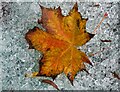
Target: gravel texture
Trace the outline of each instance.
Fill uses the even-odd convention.
[[[54,81],[58,86],[60,89],[65,90],[118,90],[119,86],[119,81],[118,79],[113,77],[111,72],[117,72],[120,76],[120,71],[118,68],[120,61],[118,61],[120,52],[119,45],[119,34],[120,29],[119,12],[120,3],[118,2],[106,3],[108,2],[101,2],[97,3],[91,2],[80,2],[79,4],[78,2],[79,9],[79,13],[80,11],[83,17],[84,18],[88,18],[88,22],[87,23],[86,28],[88,32],[92,32],[95,28],[102,18],[105,12],[109,13],[108,14],[108,17],[104,20],[97,32],[96,36],[84,46],[80,47],[80,49],[86,53],[91,61],[93,65],[93,67],[89,66],[91,65],[86,64],[86,67],[90,74],[88,74],[85,72],[79,72],[75,78],[74,82],[74,86],[71,85],[69,81],[64,74],[60,74]],[[9,89],[18,90],[55,90],[53,87],[47,84],[41,83],[38,78],[25,78],[25,73],[30,73],[34,71],[38,71],[38,61],[42,54],[35,50],[29,50],[28,48],[28,44],[25,39],[25,33],[29,31],[27,30],[32,28],[36,26],[42,27],[36,23],[41,14],[41,11],[39,6],[38,3],[34,2],[18,2],[20,3],[14,2],[3,2],[1,3],[0,4],[0,62],[1,67],[0,71],[1,75],[0,78],[3,82],[0,82],[2,89],[3,90],[11,90]],[[41,2],[41,6],[42,5],[46,7],[56,7],[61,6],[63,15],[67,15],[70,10],[73,6],[75,2],[50,2],[45,2],[47,3]],[[103,48],[107,48],[105,50],[95,55],[90,57],[89,54],[91,53],[95,53],[102,50]],[[100,39],[105,40],[105,39],[110,40],[112,41],[110,42],[101,42]],[[99,4],[99,7],[94,5]]]

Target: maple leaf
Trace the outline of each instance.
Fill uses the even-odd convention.
[[[56,78],[57,75],[63,72],[64,72],[72,84],[76,74],[77,74],[78,71],[81,71],[85,69],[85,68],[84,62],[91,64],[86,54],[83,52],[77,49],[77,46],[81,46],[83,45],[91,39],[94,35],[86,31],[86,23],[88,19],[84,19],[78,11],[78,7],[77,3],[76,3],[67,16],[63,16],[61,12],[61,8],[60,7],[56,8],[58,9],[46,8],[40,5],[42,12],[41,20],[38,22],[47,30],[45,31],[37,27],[35,27],[27,32],[25,37],[30,46],[29,48],[39,50],[37,51],[42,51],[44,56],[43,57],[39,62],[39,72],[32,73],[34,74],[32,75],[39,76],[43,76],[52,77],[53,79]]]

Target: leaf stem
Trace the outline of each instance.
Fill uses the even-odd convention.
[[[92,33],[95,34],[98,28],[99,28],[103,21],[108,15],[109,14],[105,13],[102,19],[96,27]]]

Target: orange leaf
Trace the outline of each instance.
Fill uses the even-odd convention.
[[[38,21],[40,21],[39,23],[47,30],[45,31],[37,27],[35,27],[27,32],[25,37],[30,46],[30,48],[33,48],[39,51],[42,51],[44,56],[40,62],[39,72],[38,72],[37,76],[46,76],[54,78],[59,74],[61,74],[63,71],[73,85],[73,82],[74,78],[78,71],[84,70],[85,68],[84,62],[91,64],[91,63],[85,53],[77,49],[77,46],[81,46],[83,45],[91,39],[94,35],[87,32],[85,28],[86,26],[87,19],[82,18],[81,14],[78,11],[78,7],[77,2],[67,16],[63,16],[61,12],[61,8],[59,6],[57,9],[47,8],[41,6],[42,14],[41,20]]]

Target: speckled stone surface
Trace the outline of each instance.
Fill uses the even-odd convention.
[[[87,21],[86,29],[88,32],[92,32],[95,28],[102,18],[105,12],[109,13],[108,14],[108,17],[104,20],[100,27],[97,31],[97,33],[94,38],[90,41],[84,46],[79,48],[87,54],[93,65],[93,67],[87,64],[86,63],[86,67],[90,74],[88,74],[85,72],[79,72],[75,78],[74,82],[74,86],[72,86],[64,74],[60,74],[54,81],[58,86],[60,89],[65,90],[118,90],[119,79],[113,77],[111,72],[117,72],[120,76],[120,71],[118,67],[120,63],[120,61],[118,61],[120,52],[119,49],[119,33],[120,29],[119,12],[120,3],[116,2],[109,3],[105,2],[94,3],[92,2],[81,2],[79,3],[78,4],[79,8],[79,12],[81,12],[83,18],[88,18],[88,23]],[[13,2],[9,2],[7,3],[3,2],[1,3],[0,4],[0,62],[1,60],[0,65],[2,73],[1,74],[0,79],[2,79],[2,83],[1,84],[2,90],[11,90],[9,89],[18,90],[55,90],[53,87],[47,84],[41,83],[38,78],[25,78],[25,73],[30,73],[34,71],[38,71],[38,61],[41,56],[41,55],[38,51],[34,50],[29,50],[28,48],[28,44],[25,39],[25,33],[29,31],[27,30],[33,28],[34,26],[38,26],[41,27],[41,26],[37,24],[37,20],[41,15],[41,11],[39,6],[38,3],[32,2],[18,2],[20,3]],[[41,2],[41,6],[42,5],[46,7],[56,7],[61,6],[62,12],[63,15],[67,15],[70,10],[73,6],[75,2],[58,2],[50,2],[52,3],[46,2],[47,3]],[[102,50],[104,48],[109,48],[91,57],[88,55],[91,53],[95,53]],[[106,40],[111,40],[111,42],[103,42],[99,41],[102,39],[103,40],[108,39]],[[99,4],[99,7],[94,5]]]

